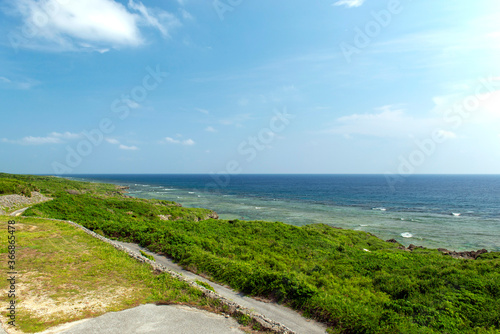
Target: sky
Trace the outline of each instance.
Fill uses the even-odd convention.
[[[12,173],[54,174],[123,173],[307,173],[390,174],[402,176],[414,174],[500,174],[500,1],[364,0],[313,1],[221,0],[119,1],[109,0],[0,0],[0,171]]]

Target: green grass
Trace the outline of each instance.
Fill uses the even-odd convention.
[[[199,280],[195,280],[195,281],[198,285],[202,286],[207,289],[211,291],[215,292],[214,288],[209,284],[205,282]]]
[[[153,256],[148,254],[141,250],[140,249],[140,254],[148,259],[152,261],[156,261],[155,260]]]
[[[59,324],[84,318],[97,316],[106,312],[122,310],[144,303],[179,303],[214,309],[213,302],[203,297],[200,291],[166,274],[155,274],[148,265],[137,262],[124,253],[86,234],[82,231],[66,223],[42,219],[26,218],[16,218],[17,257],[16,262],[18,292],[17,297],[18,307],[16,323],[17,328],[25,332],[37,332]],[[0,217],[0,262],[7,264],[7,217]],[[7,294],[1,293],[0,299],[3,306],[7,303]],[[0,287],[3,292],[7,286],[7,280],[1,279]],[[104,307],[91,305],[94,300],[103,303]],[[6,312],[2,310],[1,314],[4,321]],[[87,301],[89,305],[77,306]],[[74,307],[78,309],[73,312],[69,311]],[[46,306],[45,312],[41,306]]]
[[[65,189],[64,180],[55,185],[45,180],[47,190],[56,195],[53,201],[37,205],[25,212],[25,216],[38,216],[72,220],[110,237],[137,243],[153,251],[166,254],[184,266],[248,294],[270,298],[289,305],[304,313],[328,324],[332,333],[500,333],[500,253],[484,254],[476,260],[460,260],[445,256],[435,250],[423,249],[407,252],[364,232],[335,229],[322,224],[298,227],[276,222],[203,219],[212,211],[201,209],[189,209],[178,207],[174,203],[156,200],[128,199],[102,186],[79,184],[81,195],[72,195],[49,188]],[[167,221],[159,219],[158,215],[170,215],[173,219]],[[35,178],[30,183],[39,187]]]

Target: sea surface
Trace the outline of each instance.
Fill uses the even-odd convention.
[[[414,175],[394,180],[382,175],[197,175],[190,174],[182,175],[171,174],[155,175],[144,174],[136,175],[114,175],[71,175],[72,179],[111,183],[130,187],[129,195],[142,198],[155,198],[176,201],[187,207],[199,207],[213,209],[224,219],[279,221],[294,225],[323,223],[338,227],[369,232],[385,240],[393,238],[407,246],[411,243],[433,248],[441,247],[456,251],[484,249],[500,252],[500,175]]]

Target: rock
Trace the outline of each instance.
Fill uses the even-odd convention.
[[[81,194],[80,191],[72,189],[68,189],[65,191],[69,194],[74,195],[79,195]]]
[[[396,243],[397,245],[398,241],[394,239],[390,239],[385,241],[391,243]]]
[[[438,251],[442,252],[444,255],[448,255],[454,258],[469,259],[477,259],[481,254],[488,253],[487,249],[483,249],[475,251],[464,251],[462,252],[450,251],[446,249],[442,248],[438,248]]]
[[[421,246],[417,246],[413,244],[410,244],[408,247],[408,249],[412,250],[413,252],[413,250],[418,248],[422,249],[425,247]]]
[[[46,197],[40,193],[32,190],[32,196],[30,197],[15,194],[9,195],[4,195],[0,196],[0,206],[1,210],[5,211],[9,211],[14,208],[24,207],[39,203],[50,200],[53,198]]]
[[[213,211],[209,214],[208,214],[206,219],[219,219],[219,217],[217,213]]]

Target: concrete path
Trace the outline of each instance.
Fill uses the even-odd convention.
[[[236,320],[205,311],[185,306],[173,305],[166,305],[160,306],[148,304],[123,311],[107,313],[99,317],[64,325],[58,328],[53,328],[39,334],[53,334],[57,333],[66,334],[149,334],[195,334],[199,333],[210,334],[243,334],[244,332],[239,329],[239,325]]]
[[[148,254],[153,255],[157,263],[161,264],[171,270],[175,271],[192,280],[199,280],[210,284],[218,294],[244,307],[254,311],[268,318],[284,325],[298,334],[326,334],[326,326],[313,320],[306,319],[297,312],[285,306],[274,303],[265,303],[243,295],[243,294],[236,292],[229,288],[215,283],[184,269],[168,258],[149,251],[136,244],[114,241],[121,245],[130,249],[139,254],[141,249]]]
[[[25,211],[31,207],[29,206],[30,207],[26,207],[15,211],[11,213],[10,212],[10,216],[19,216]]]

